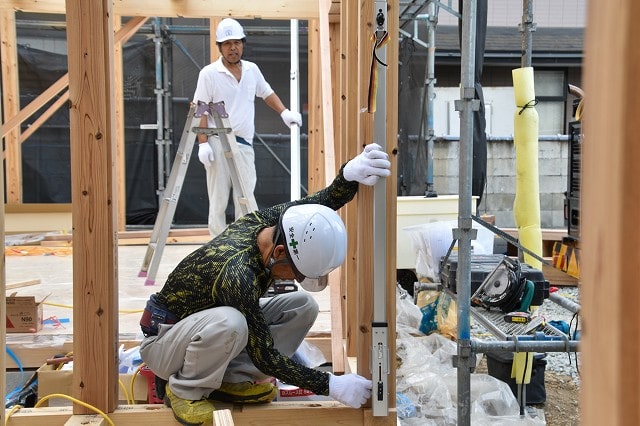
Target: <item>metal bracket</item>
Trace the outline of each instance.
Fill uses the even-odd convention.
[[[372,337],[371,370],[373,386],[372,393],[372,407],[374,416],[384,416],[388,415],[388,390],[387,386],[389,370],[388,326],[387,323],[372,323]]]
[[[192,127],[191,131],[197,134],[205,134],[209,136],[224,134],[230,133],[233,130],[230,128],[216,128],[196,127]]]

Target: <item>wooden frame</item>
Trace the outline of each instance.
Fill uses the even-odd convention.
[[[310,71],[319,85],[311,87],[310,130],[310,153],[322,153],[322,168],[313,176],[321,187],[332,177],[338,166],[372,140],[373,116],[361,111],[365,105],[371,49],[370,30],[373,26],[373,0],[367,0],[359,10],[357,3],[326,0],[303,0],[295,2],[271,0],[248,4],[218,0],[153,1],[125,0],[114,2],[110,0],[9,0],[0,6],[3,23],[11,22],[14,11],[66,14],[69,43],[69,81],[62,79],[42,94],[41,105],[69,86],[69,92],[57,106],[69,100],[72,130],[71,134],[73,245],[82,248],[74,253],[74,298],[82,299],[84,303],[74,305],[74,318],[82,318],[74,326],[74,363],[73,396],[117,418],[117,425],[169,423],[173,417],[169,409],[146,407],[127,409],[117,407],[117,374],[115,350],[118,342],[117,323],[117,253],[118,205],[123,187],[116,171],[123,154],[117,147],[120,104],[116,85],[120,84],[114,66],[118,35],[134,34],[133,27],[143,23],[150,9],[158,16],[232,16],[240,18],[309,19],[318,34],[310,48]],[[351,364],[361,374],[368,376],[371,314],[372,274],[366,235],[371,235],[372,219],[356,220],[356,211],[371,211],[372,192],[364,187],[357,199],[358,209],[349,205],[344,214],[349,228],[350,258],[342,272],[332,276],[334,289],[332,310],[341,329],[333,337],[332,353],[339,370],[349,373]],[[275,403],[267,406],[234,408],[232,418],[248,423],[253,416],[264,421],[266,410],[273,425],[285,420],[290,424],[308,424],[307,410],[315,409],[314,418],[326,419],[326,423],[357,424],[395,424],[395,357],[391,356],[391,373],[389,379],[389,417],[373,417],[370,409],[353,410],[336,403],[292,404]],[[61,424],[80,424],[91,411],[75,403],[72,410],[30,409],[14,414],[8,424]],[[397,67],[387,68],[387,151],[395,155],[397,126]],[[387,270],[389,283],[395,283],[395,177],[387,180],[389,214]],[[389,354],[395,354],[395,285],[389,285],[387,298],[389,325]],[[2,126],[2,136],[11,138],[18,124],[39,107],[35,104],[20,111],[14,111]],[[390,39],[388,58],[397,56],[397,1],[390,0],[388,13]],[[118,16],[135,16],[120,28]],[[3,73],[3,79],[16,77],[10,69]],[[346,362],[348,355],[355,356],[355,363]],[[2,366],[7,365],[3,351]],[[357,45],[358,50],[345,50]],[[15,36],[6,43],[15,43]]]
[[[582,147],[581,220],[581,286],[581,301],[583,322],[581,347],[582,363],[580,411],[581,425],[631,425],[640,423],[640,374],[637,365],[640,348],[640,320],[635,315],[640,294],[637,282],[638,248],[638,211],[640,207],[637,166],[640,156],[635,118],[640,114],[637,98],[640,94],[640,84],[637,77],[640,66],[640,56],[633,51],[640,34],[635,18],[640,12],[640,4],[632,0],[624,0],[611,4],[589,2],[585,44],[585,113],[582,120],[584,136]]]

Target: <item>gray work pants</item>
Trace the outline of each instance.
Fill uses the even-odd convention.
[[[245,381],[258,381],[268,377],[259,371],[251,361],[245,349],[248,339],[248,330],[245,318],[239,311],[232,307],[222,306],[195,313],[172,325],[160,325],[158,335],[143,339],[140,349],[141,357],[148,367],[158,376],[168,381],[172,392],[183,399],[198,400],[219,388],[222,382],[237,383]],[[319,307],[314,298],[306,291],[297,291],[259,300],[260,306],[273,338],[275,347],[285,356],[291,357],[299,347],[317,317]]]

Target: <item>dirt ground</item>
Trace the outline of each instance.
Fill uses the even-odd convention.
[[[546,404],[537,407],[544,410],[546,422],[547,426],[570,426],[579,425],[579,410],[578,406],[579,396],[579,388],[570,376],[563,375],[548,371],[545,371]]]
[[[579,400],[579,387],[575,382],[571,376],[561,374],[547,370],[545,372],[545,382],[546,400],[545,404],[535,405],[535,407],[543,410],[547,426],[576,426],[580,425],[578,404]],[[486,357],[480,363],[476,370],[478,373],[486,373]]]

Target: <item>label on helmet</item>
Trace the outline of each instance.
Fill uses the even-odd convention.
[[[299,242],[295,239],[295,236],[294,227],[290,227],[289,230],[289,240],[290,240],[288,244],[291,250],[290,253],[298,258],[299,258],[299,253],[298,246]]]

